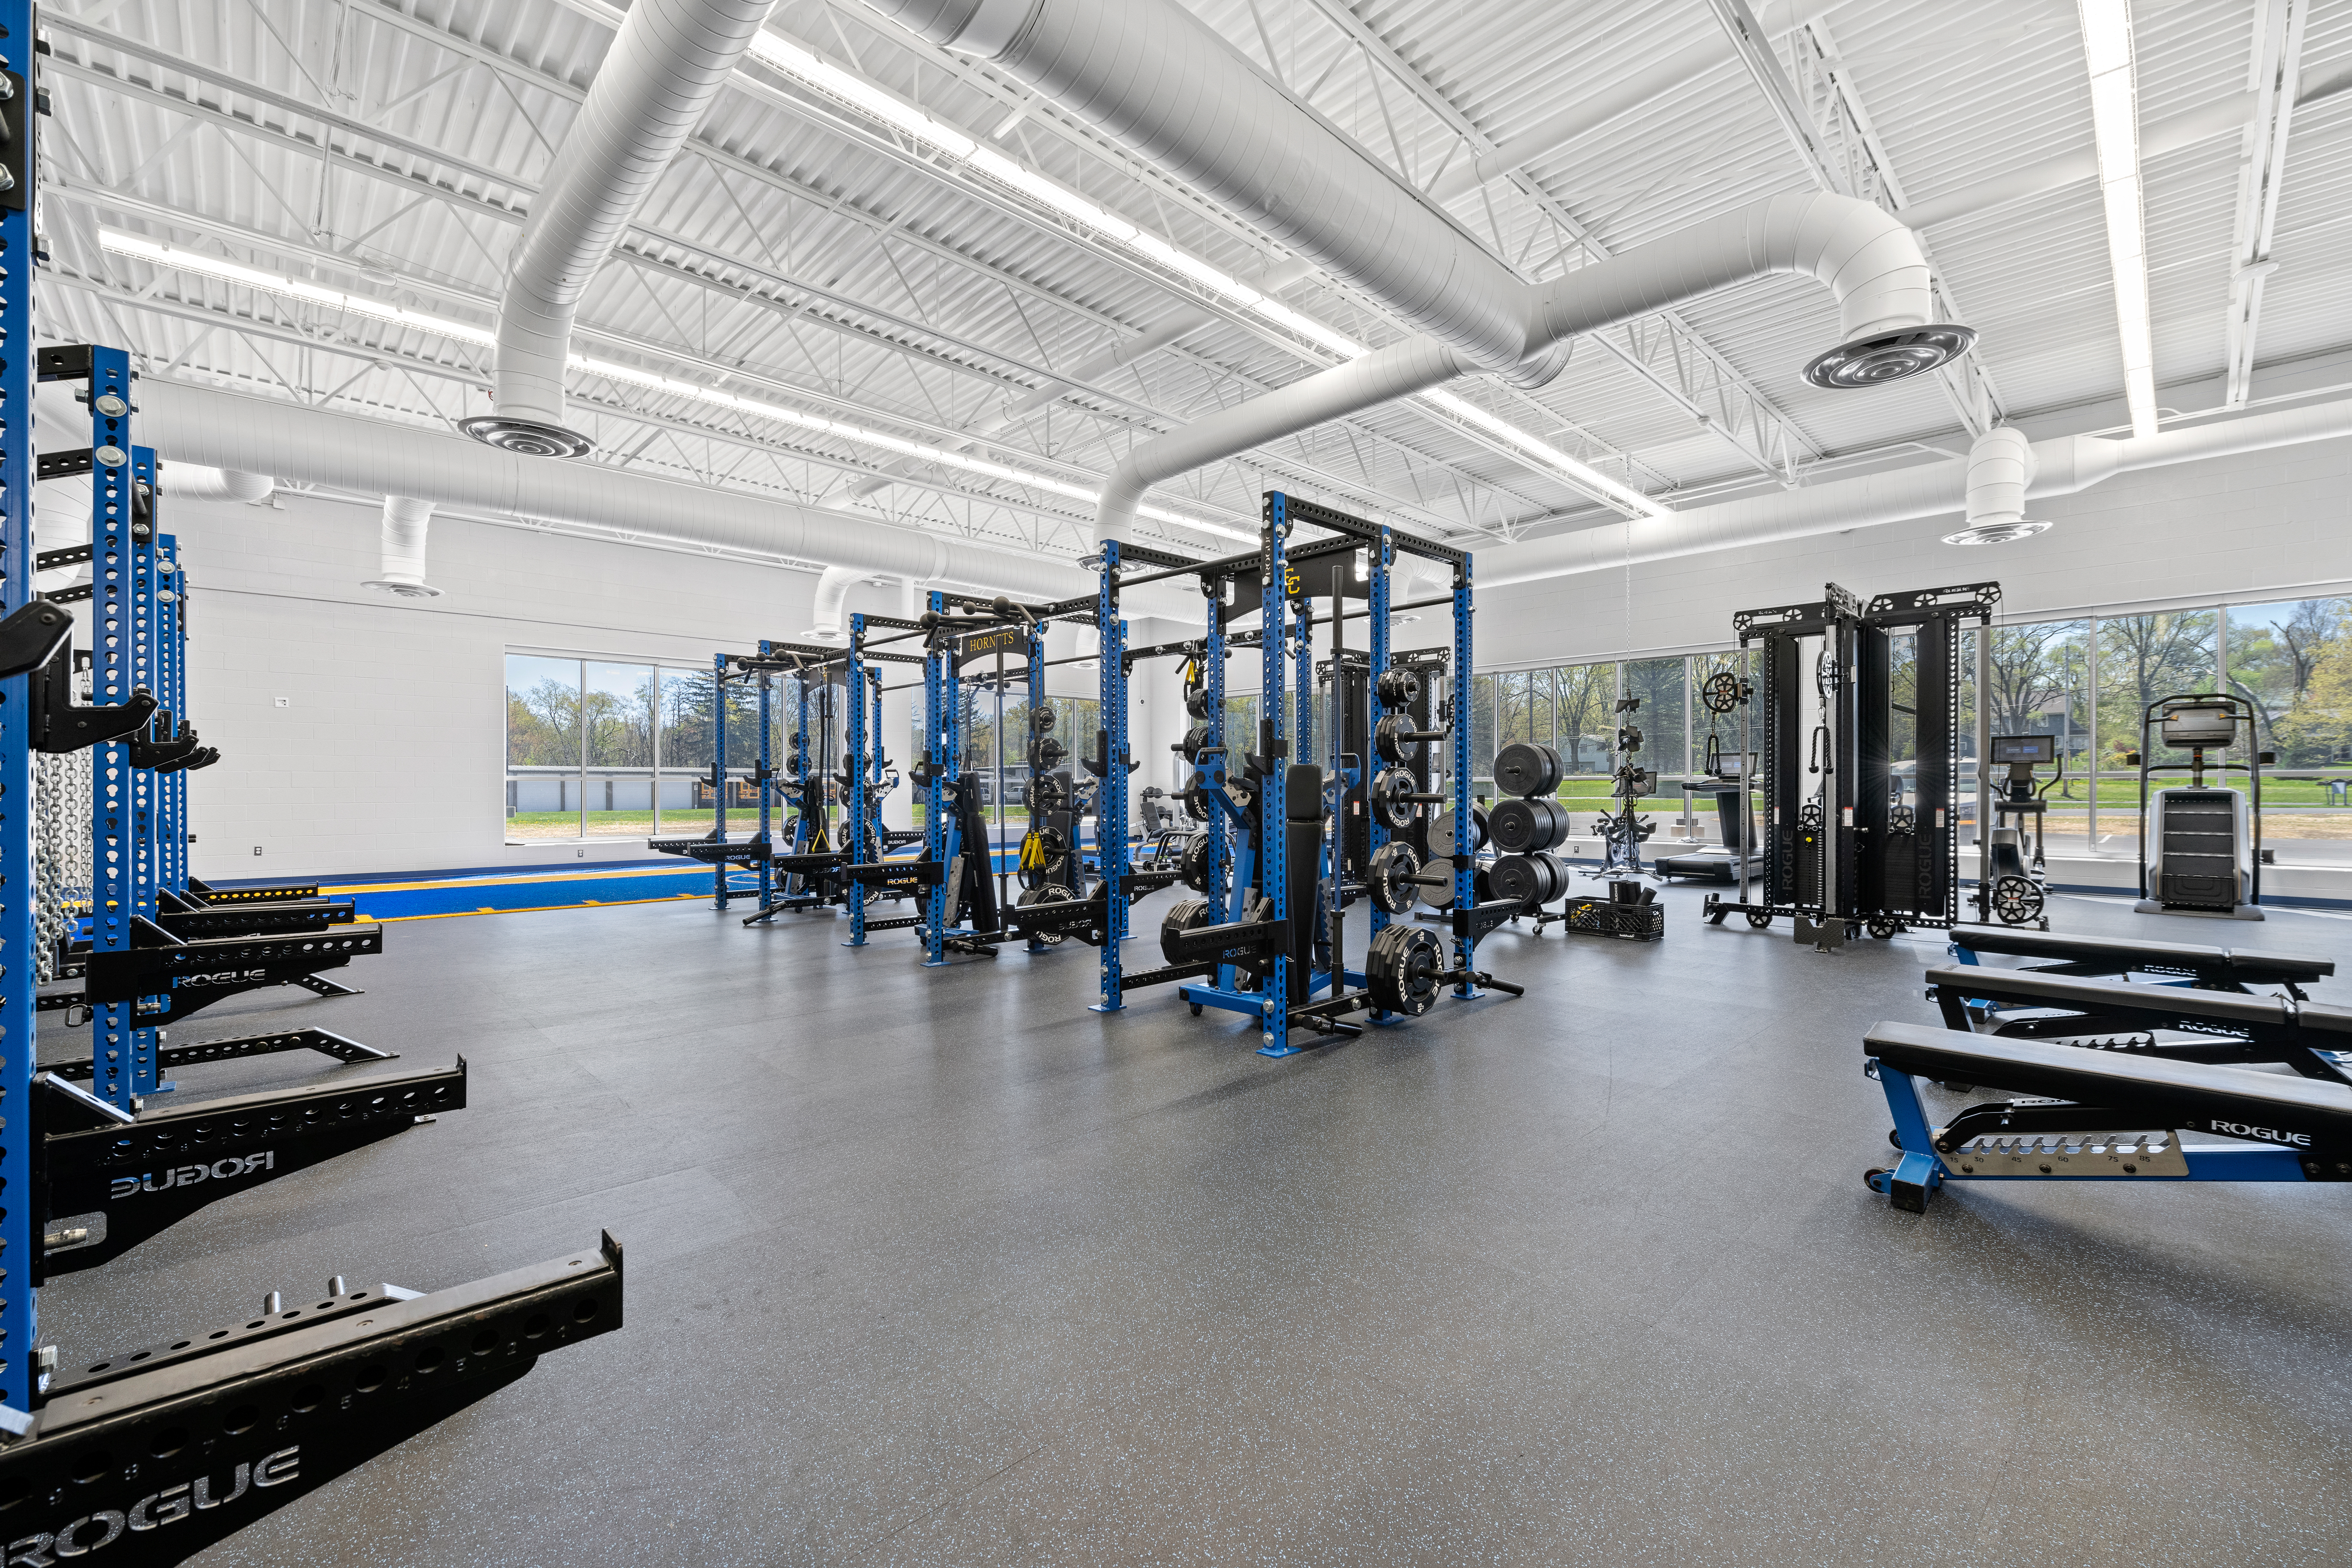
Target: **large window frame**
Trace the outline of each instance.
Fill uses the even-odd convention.
[[[503,655],[507,706],[502,839],[509,847],[589,844],[709,830],[715,818],[711,773],[715,701],[727,702],[728,752],[723,776],[730,807],[757,807],[751,779],[759,747],[757,689],[716,686],[712,667],[686,660],[511,646]],[[777,713],[791,713],[790,680],[777,694]]]

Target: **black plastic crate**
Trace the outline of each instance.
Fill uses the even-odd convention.
[[[1665,932],[1664,908],[1661,902],[1621,903],[1606,898],[1574,898],[1563,905],[1564,930],[1573,932],[1644,941],[1660,940]]]

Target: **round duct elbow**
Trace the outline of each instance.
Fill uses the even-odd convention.
[[[2007,542],[2038,534],[2051,526],[2048,522],[2025,518],[2024,500],[2038,473],[2038,459],[2029,437],[2014,426],[2000,426],[1987,432],[1972,442],[1968,459],[1966,502],[1967,527],[1943,538],[1947,544],[1975,545]]]
[[[163,489],[171,500],[225,500],[254,504],[268,500],[274,492],[275,480],[267,475],[196,464],[172,464],[165,467]]]
[[[818,581],[813,601],[811,626],[804,635],[809,641],[829,644],[845,642],[845,616],[846,595],[850,587],[865,574],[855,570],[833,566],[824,569]]]

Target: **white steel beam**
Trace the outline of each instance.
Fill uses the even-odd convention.
[[[2249,87],[2256,100],[2243,137],[2232,253],[2233,265],[2226,335],[2228,361],[2224,406],[2242,407],[2250,398],[2264,280],[2278,265],[2270,255],[2283,184],[2293,113],[2295,104],[2309,0],[2256,0]]]

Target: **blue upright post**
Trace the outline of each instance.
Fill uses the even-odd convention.
[[[1474,832],[1471,804],[1472,648],[1472,557],[1465,553],[1456,572],[1453,592],[1454,632],[1451,671],[1452,697],[1450,731],[1453,775],[1451,791],[1454,826],[1455,918],[1454,965],[1465,976],[1454,988],[1455,996],[1466,998],[1483,994],[1470,979],[1475,945],[1467,914],[1475,906]]]
[[[714,658],[713,704],[713,731],[714,762],[710,780],[714,793],[714,842],[723,845],[727,838],[726,801],[728,743],[726,720],[727,701],[725,687],[726,657],[722,654]],[[723,857],[714,862],[714,896],[717,908],[723,910],[728,907],[730,892],[730,868]]]
[[[93,701],[101,706],[123,705],[140,687],[155,692],[154,540],[151,521],[137,503],[130,441],[131,379],[125,351],[93,346],[89,387],[91,414]],[[128,740],[116,740],[94,748],[92,952],[130,950],[134,920],[155,914],[155,773],[131,765]],[[124,1110],[157,1089],[153,1029],[136,1026],[137,999],[92,1006],[94,1090]]]
[[[154,481],[157,467],[152,447],[133,447],[133,473],[150,484],[150,520],[156,527],[156,636],[159,700],[173,714],[175,730],[187,718],[184,598],[186,579],[179,565],[176,537],[160,531],[161,486]],[[186,891],[187,769],[155,775],[157,864],[157,885],[180,894]]]
[[[1255,847],[1261,894],[1274,902],[1273,922],[1284,926],[1289,919],[1286,869],[1286,776],[1288,751],[1283,710],[1286,617],[1285,541],[1288,531],[1286,496],[1280,492],[1268,492],[1265,501],[1261,552],[1261,738],[1271,737],[1273,743],[1264,747],[1265,773],[1260,783],[1257,843]],[[1287,1054],[1289,965],[1294,959],[1278,952],[1266,970],[1261,994],[1261,1053]]]
[[[864,653],[865,615],[855,612],[850,617],[849,643],[845,664],[845,775],[846,784],[847,833],[844,849],[845,865],[860,864],[866,844],[866,795],[865,784],[866,731]],[[866,943],[866,900],[862,883],[845,883],[851,918],[851,938],[845,945],[858,948]]]
[[[1370,579],[1368,587],[1369,643],[1366,719],[1370,722],[1382,710],[1377,697],[1381,678],[1389,669],[1391,658],[1391,574],[1395,554],[1392,531],[1383,524],[1372,552]],[[1369,852],[1376,855],[1390,842],[1391,835],[1377,814],[1368,812]],[[1366,900],[1370,911],[1368,935],[1376,938],[1391,922],[1391,917],[1374,900]],[[1374,757],[1367,756],[1359,760],[1367,783],[1378,771]]]
[[[31,675],[0,679],[0,1406],[30,1413],[37,1401],[36,1298],[32,1272],[41,1242],[42,1216],[32,1201],[30,1107],[36,1047],[33,772],[28,718]],[[14,613],[34,601],[33,506],[35,479],[34,234],[30,181],[26,178],[0,196],[0,276],[14,275],[0,291],[0,614]],[[0,0],[0,67],[20,101],[29,101],[34,39],[30,0]],[[27,111],[22,121],[29,132],[37,118]],[[29,150],[19,166],[31,173]]]
[[[1098,695],[1103,772],[1097,789],[1097,852],[1103,887],[1105,939],[1101,952],[1100,998],[1093,1010],[1114,1013],[1123,1007],[1120,945],[1127,934],[1128,902],[1123,890],[1129,866],[1129,741],[1128,685],[1125,668],[1126,625],[1120,615],[1118,542],[1103,542],[1097,612],[1098,634]]]
[[[948,877],[954,835],[946,816],[947,779],[961,753],[953,689],[955,651],[950,639],[940,637],[936,647],[927,646],[925,660],[925,760],[930,778],[925,786],[925,839],[928,855],[941,869],[941,879],[928,889],[924,930],[927,967],[944,964],[946,920],[954,894]],[[944,595],[935,591],[928,595],[928,609],[934,615],[945,613]]]
[[[759,798],[759,824],[757,838],[761,850],[757,877],[759,908],[766,910],[773,900],[773,867],[771,849],[774,785],[772,733],[773,728],[772,678],[764,668],[759,674],[759,741],[756,780]]]

